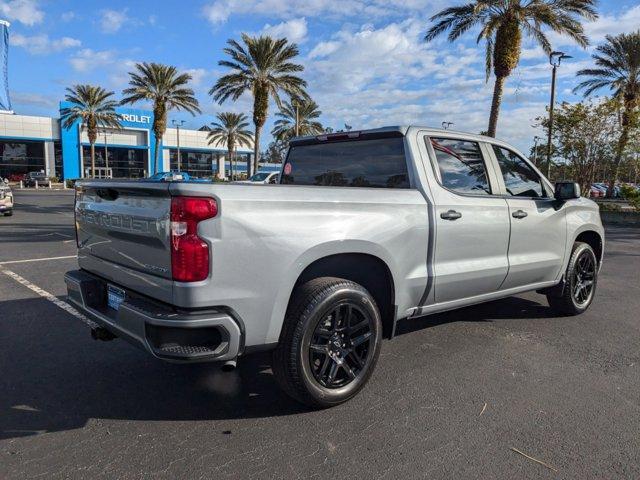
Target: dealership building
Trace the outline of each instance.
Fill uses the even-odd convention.
[[[229,176],[231,168],[225,145],[208,145],[207,129],[196,130],[168,128],[159,146],[158,165],[154,165],[155,136],[152,129],[153,113],[149,111],[129,108],[117,108],[121,118],[121,129],[100,128],[95,150],[96,176],[118,178],[140,178],[157,172],[181,169],[196,177]],[[91,163],[90,148],[86,129],[78,121],[69,128],[63,128],[60,118],[18,115],[10,113],[0,113],[0,178],[18,177],[32,171],[44,172],[49,176],[64,179],[76,179],[89,176]],[[252,149],[238,147],[233,170],[240,173],[246,173],[247,163],[253,156]],[[281,166],[277,164],[261,164],[259,170],[264,171],[277,171]],[[71,104],[60,102],[60,110]],[[180,151],[180,165],[178,165],[178,147]]]

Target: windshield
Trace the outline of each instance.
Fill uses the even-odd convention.
[[[270,173],[268,172],[262,172],[254,174],[251,178],[250,176],[250,181],[264,181],[268,177]]]

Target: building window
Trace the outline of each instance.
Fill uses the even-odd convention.
[[[217,157],[215,152],[205,152],[186,149],[181,148],[180,153],[181,160],[179,166],[178,163],[177,149],[170,149],[170,170],[175,171],[179,170],[188,173],[191,177],[200,178],[208,178],[214,176],[218,171]]]
[[[96,146],[95,151],[95,164],[97,177],[128,178],[141,178],[147,175],[148,153],[146,149],[138,149],[122,147],[107,147],[106,152],[107,161],[105,163],[105,150],[104,146]],[[90,146],[83,146],[83,161],[85,172],[90,172],[91,166]]]
[[[32,171],[45,171],[44,142],[30,141],[20,141],[0,140],[0,177],[5,178],[9,178],[13,177],[16,179]]]
[[[64,179],[64,165],[62,153],[62,146],[60,141],[54,141],[54,165],[55,171],[54,175],[59,177],[60,179]]]

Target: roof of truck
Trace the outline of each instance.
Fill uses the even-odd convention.
[[[387,126],[370,129],[354,130],[326,133],[316,135],[302,136],[293,138],[289,144],[296,145],[314,142],[321,140],[327,140],[333,138],[356,138],[360,136],[374,136],[397,133],[399,135],[406,136],[409,130],[422,131],[428,134],[434,134],[452,136],[460,136],[469,139],[480,141],[495,143],[506,143],[498,139],[492,137],[472,133],[418,125],[398,125],[394,126]]]

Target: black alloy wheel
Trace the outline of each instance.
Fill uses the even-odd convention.
[[[571,287],[574,300],[578,306],[582,307],[586,305],[590,302],[594,292],[596,272],[597,267],[595,258],[590,250],[584,250],[577,258],[571,281]]]
[[[327,388],[338,388],[343,387],[353,381],[364,371],[370,355],[374,321],[368,313],[352,302],[343,302],[332,308],[329,314],[320,319],[314,331],[308,348],[310,365],[314,376],[320,385]]]
[[[589,244],[577,241],[574,245],[564,278],[564,284],[561,288],[556,286],[547,293],[547,298],[550,306],[560,314],[565,315],[579,315],[588,309],[594,298],[596,290],[599,266],[598,260],[593,249]]]
[[[286,393],[298,401],[314,408],[327,408],[343,403],[357,394],[365,385],[372,374],[378,359],[382,337],[382,320],[374,298],[364,287],[350,280],[332,277],[321,277],[309,281],[295,288],[290,301],[277,348],[273,352],[272,365],[275,378]]]

